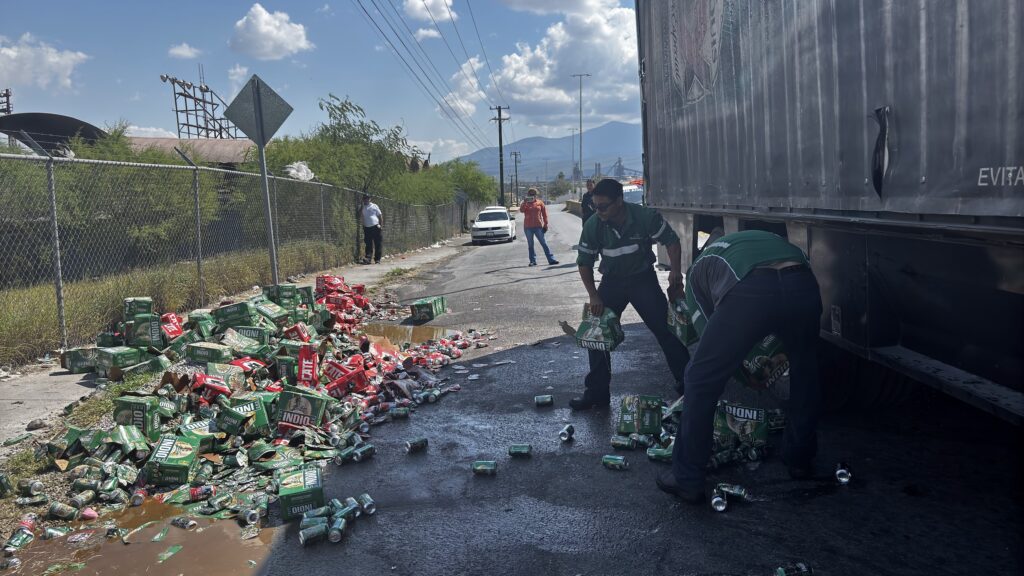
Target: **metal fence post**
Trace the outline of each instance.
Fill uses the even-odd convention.
[[[326,225],[325,202],[325,195],[323,182],[319,182],[320,193],[321,213],[322,250],[322,268],[327,269],[327,244]]]
[[[200,307],[204,307],[206,303],[205,298],[205,281],[202,269],[202,245],[201,222],[200,197],[200,183],[199,168],[186,154],[175,146],[175,151],[190,165],[193,167],[193,186],[194,209],[195,228],[196,248],[195,246],[196,258],[199,302]]]

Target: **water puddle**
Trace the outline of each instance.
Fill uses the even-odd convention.
[[[246,575],[255,573],[268,554],[275,535],[287,527],[283,525],[263,528],[257,538],[241,540],[241,527],[236,521],[195,518],[199,525],[196,529],[186,530],[170,525],[170,519],[182,514],[182,508],[149,500],[144,506],[112,514],[92,524],[101,524],[104,519],[115,522],[119,528],[131,530],[152,522],[127,538],[127,545],[119,538],[107,538],[105,527],[84,528],[52,540],[36,540],[17,554],[23,564],[18,574],[42,574],[55,565],[62,564],[65,568],[61,573],[53,569],[50,574],[102,575],[121,574],[169,575],[190,574]],[[181,550],[159,563],[159,556],[179,546]],[[83,568],[76,570],[75,563],[85,563]],[[166,529],[164,537],[159,536]]]
[[[361,328],[370,337],[371,341],[378,339],[385,339],[397,345],[407,342],[415,344],[420,344],[430,340],[437,340],[443,338],[450,338],[459,332],[445,327],[420,325],[418,326],[394,324],[370,323]]]

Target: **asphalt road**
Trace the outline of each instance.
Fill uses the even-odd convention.
[[[570,246],[578,240],[579,219],[553,209],[549,241],[562,265],[528,267],[522,230],[516,243],[462,248],[460,254],[405,289],[402,298],[446,294],[451,311],[430,324],[458,329],[491,328],[501,338],[463,363],[510,361],[515,363],[470,370],[480,379],[452,376],[464,389],[417,411],[411,419],[383,425],[372,430],[379,454],[368,462],[330,469],[325,489],[328,498],[371,493],[379,505],[376,516],[358,518],[343,544],[300,547],[294,524],[276,542],[259,571],[268,574],[525,574],[769,574],[774,567],[792,561],[808,562],[817,574],[1021,574],[1024,570],[1022,554],[1022,455],[1019,431],[998,423],[971,408],[924,389],[903,407],[828,414],[820,431],[819,480],[789,481],[781,464],[771,457],[754,469],[742,465],[720,471],[712,480],[740,483],[760,500],[734,504],[722,515],[705,506],[680,505],[657,490],[653,478],[668,465],[648,461],[642,452],[625,453],[631,464],[629,471],[609,471],[599,464],[615,428],[615,411],[571,414],[565,403],[580,390],[587,360],[556,325],[560,318],[576,324],[584,297]],[[627,341],[613,355],[613,407],[627,392],[669,396],[671,378],[654,340],[631,309],[624,317]],[[829,469],[840,459],[851,464],[856,480],[840,488],[830,480]],[[495,477],[473,477],[469,466],[476,459],[498,460]],[[507,446],[518,441],[534,445],[530,460],[509,460]],[[430,438],[427,452],[406,456],[403,442],[418,435]],[[569,421],[576,426],[576,441],[562,445],[556,434]],[[556,406],[536,409],[533,396],[553,393]]]

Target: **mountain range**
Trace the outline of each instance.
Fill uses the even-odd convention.
[[[554,179],[561,171],[567,179],[572,177],[573,158],[572,147],[578,155],[579,141],[572,135],[558,138],[532,137],[504,143],[505,163],[505,177],[507,182],[514,171],[513,158],[510,153],[514,151],[520,152],[519,175],[520,182],[541,181]],[[642,171],[642,125],[617,122],[610,122],[601,126],[586,130],[583,137],[584,159],[582,171],[585,177],[590,177],[595,172],[595,163],[601,163],[601,174],[614,175],[614,166],[620,157],[624,169]],[[476,162],[486,174],[497,177],[499,173],[498,147],[488,147],[463,156],[460,160]],[[635,174],[628,171],[624,175],[631,176]]]

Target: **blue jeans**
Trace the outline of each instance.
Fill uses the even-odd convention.
[[[547,259],[549,264],[554,263],[555,259],[546,243],[543,228],[539,227],[525,228],[528,247],[529,262],[536,264],[536,255],[534,247],[534,237],[538,239]]]
[[[809,268],[779,270],[755,269],[731,289],[712,313],[685,374],[685,393],[679,428],[672,455],[673,472],[679,485],[689,490],[703,490],[707,465],[712,447],[713,421],[717,403],[729,379],[755,344],[769,334],[776,334],[783,342],[790,364],[790,391],[781,457],[784,463],[791,466],[808,466],[818,450],[816,434],[821,395],[817,374],[816,350],[822,306],[818,283]]]

